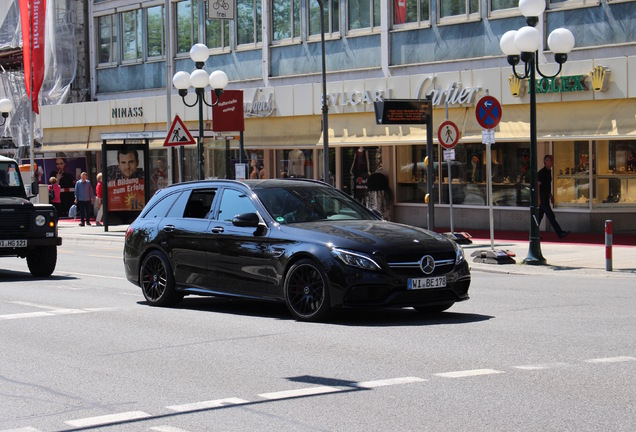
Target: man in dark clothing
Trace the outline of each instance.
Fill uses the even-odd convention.
[[[552,155],[546,155],[544,158],[544,167],[538,171],[539,204],[538,217],[537,223],[540,224],[544,214],[546,215],[550,223],[560,239],[562,239],[570,233],[569,231],[564,231],[556,220],[554,213],[550,205],[554,203],[551,184],[552,182],[552,175],[551,171],[553,164],[553,159]]]

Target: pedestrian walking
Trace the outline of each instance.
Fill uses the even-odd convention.
[[[52,175],[49,180],[49,184],[48,188],[49,192],[49,202],[55,207],[58,217],[60,216],[61,206],[61,188],[56,177]]]
[[[88,180],[86,172],[82,172],[80,180],[75,183],[75,203],[77,206],[80,217],[80,222],[79,226],[91,225],[90,220],[89,211],[94,198],[94,194],[90,180]]]
[[[96,225],[101,227],[102,223],[103,214],[102,187],[103,187],[102,182],[102,174],[103,173],[99,172],[96,177],[97,183],[95,193],[96,197],[95,202],[95,207],[97,211],[96,214]]]
[[[539,205],[537,224],[540,224],[542,219],[545,214],[557,235],[561,239],[568,235],[571,232],[563,230],[557,221],[551,206],[554,204],[554,197],[552,193],[552,175],[553,159],[552,155],[546,155],[544,158],[544,167],[538,171]]]

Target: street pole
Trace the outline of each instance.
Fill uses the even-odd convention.
[[[328,108],[326,96],[327,95],[326,88],[326,66],[325,43],[324,18],[324,6],[322,0],[317,0],[319,4],[320,8],[321,43],[321,60],[322,68],[321,72],[322,80],[322,112],[323,134],[323,178],[326,183],[330,183],[329,172],[329,154],[328,131]]]
[[[203,93],[204,89],[197,88],[196,91],[198,102],[199,135],[197,145],[198,154],[199,172],[199,180],[204,180],[204,158],[203,135],[203,101],[204,95]]]

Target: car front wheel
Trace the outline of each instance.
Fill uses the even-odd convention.
[[[326,275],[317,263],[308,259],[303,259],[292,265],[287,274],[284,286],[286,304],[289,310],[296,319],[303,321],[319,321],[325,319],[330,312],[328,284]]]
[[[174,275],[172,273],[171,265],[167,259],[161,252],[153,251],[148,254],[143,260],[140,271],[140,285],[145,298],[152,306],[174,306],[182,300],[183,295],[175,291]]]

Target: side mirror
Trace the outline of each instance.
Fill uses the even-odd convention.
[[[39,193],[39,183],[36,181],[35,181],[31,183],[31,195],[33,196],[37,196]]]
[[[240,214],[235,216],[232,220],[233,225],[239,227],[249,227],[256,228],[259,226],[260,220],[259,216],[255,213],[246,213]]]

